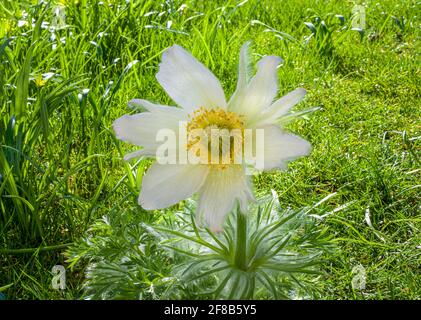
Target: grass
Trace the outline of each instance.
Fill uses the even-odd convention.
[[[136,202],[142,174],[148,163],[125,163],[121,158],[131,147],[116,140],[111,128],[112,121],[129,111],[127,103],[132,97],[165,103],[171,102],[155,79],[162,50],[175,43],[188,49],[215,73],[228,93],[234,92],[239,49],[245,41],[252,40],[256,61],[261,55],[276,54],[285,60],[279,71],[280,95],[300,86],[308,90],[307,98],[294,111],[320,106],[319,111],[304,115],[287,126],[290,130],[308,139],[314,147],[310,156],[291,163],[289,171],[265,173],[255,178],[256,193],[263,194],[275,190],[283,207],[299,208],[312,205],[325,197],[330,196],[317,210],[339,250],[326,257],[319,285],[321,299],[421,299],[421,282],[420,147],[420,5],[415,1],[366,1],[366,27],[362,30],[351,30],[353,2],[305,0],[277,1],[185,1],[153,1],[149,0],[111,1],[66,0],[65,5],[65,25],[60,25],[60,19],[54,12],[55,3],[37,3],[33,1],[7,1],[0,4],[0,289],[9,299],[74,299],[83,297],[84,263],[67,273],[67,290],[58,291],[51,289],[52,267],[57,264],[68,265],[63,255],[64,247],[80,239],[99,218],[107,214],[135,215],[147,223],[162,219],[159,213],[145,213]],[[367,273],[366,288],[361,291],[352,289],[353,268],[361,264]]]

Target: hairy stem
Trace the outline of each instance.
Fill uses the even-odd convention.
[[[247,258],[246,254],[247,246],[247,239],[246,235],[247,231],[247,217],[243,214],[239,208],[237,210],[237,228],[236,233],[237,237],[236,242],[235,261],[235,265],[241,270],[246,271],[247,267]]]

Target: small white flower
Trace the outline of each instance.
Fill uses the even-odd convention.
[[[118,138],[144,148],[125,156],[126,160],[134,157],[147,156],[155,157],[157,149],[163,143],[156,140],[157,132],[162,129],[170,129],[178,133],[180,122],[187,122],[187,129],[192,128],[208,129],[208,127],[222,129],[262,129],[264,133],[264,170],[270,170],[275,168],[286,169],[286,162],[308,154],[311,149],[310,144],[301,138],[283,131],[276,124],[293,106],[302,100],[307,91],[300,88],[275,101],[278,89],[277,67],[282,60],[277,56],[265,56],[257,63],[257,73],[251,78],[250,73],[249,42],[241,48],[239,68],[239,77],[236,89],[230,100],[227,102],[220,82],[211,71],[180,46],[174,45],[165,51],[156,78],[169,95],[181,108],[151,103],[145,100],[134,100],[130,102],[146,108],[148,112],[122,116],[114,122],[113,127]],[[199,220],[204,219],[212,231],[220,231],[226,214],[231,212],[237,200],[243,212],[247,211],[247,203],[254,199],[249,177],[246,174],[246,164],[160,164],[156,161],[144,176],[138,203],[147,210],[160,209],[170,206],[199,192],[198,215]],[[176,148],[182,148],[181,144]]]

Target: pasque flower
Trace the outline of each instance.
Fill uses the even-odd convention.
[[[179,107],[155,104],[145,100],[135,99],[130,103],[140,105],[148,111],[132,115],[123,115],[112,124],[117,138],[144,148],[126,156],[126,160],[134,157],[145,156],[155,157],[158,149],[163,142],[156,138],[158,132],[163,129],[170,129],[178,135],[180,131],[180,123],[186,123],[187,132],[191,132],[195,129],[201,129],[210,134],[210,129],[235,130],[243,137],[245,130],[260,130],[263,134],[264,145],[259,149],[263,157],[263,170],[286,169],[286,162],[310,153],[311,147],[306,140],[284,131],[277,124],[280,118],[288,113],[293,106],[302,100],[306,93],[305,89],[299,88],[276,100],[278,88],[277,67],[282,60],[275,56],[265,56],[258,61],[256,74],[252,77],[248,42],[241,47],[237,88],[228,102],[220,83],[211,71],[180,46],[174,45],[164,52],[156,77],[158,81],[172,99]],[[167,164],[153,163],[143,178],[139,203],[146,210],[161,209],[172,205],[197,193],[199,194],[197,214],[200,222],[204,220],[213,232],[221,230],[225,215],[231,211],[238,200],[242,212],[246,212],[248,203],[254,199],[250,179],[246,172],[247,161],[239,163],[228,160],[220,163],[185,163]],[[191,149],[197,140],[188,135],[186,143],[175,146],[176,149]],[[234,150],[232,146],[223,151],[219,150],[218,158],[223,160],[232,155]]]

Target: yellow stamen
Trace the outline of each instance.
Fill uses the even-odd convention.
[[[34,79],[34,81],[37,87],[40,88],[44,86],[47,82],[47,80],[43,79],[41,75],[38,75],[37,78]]]
[[[233,112],[226,111],[221,108],[208,109],[201,107],[189,116],[190,120],[187,125],[188,140],[186,148],[200,158],[213,168],[221,169],[225,169],[229,164],[233,164],[236,156],[242,156],[244,135],[244,122],[240,116]],[[211,141],[217,141],[217,151],[212,148]],[[202,147],[207,151],[206,155],[200,155],[200,147]],[[200,137],[196,132],[200,132]],[[214,159],[217,159],[216,164]]]

